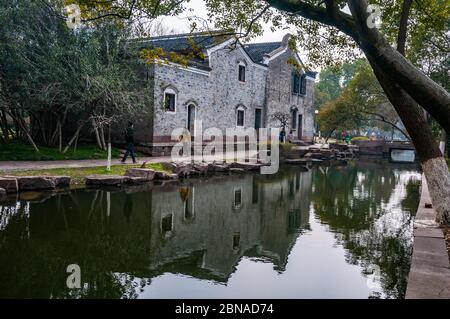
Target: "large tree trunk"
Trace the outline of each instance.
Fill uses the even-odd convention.
[[[436,220],[440,223],[450,223],[450,173],[446,163],[436,142],[432,131],[421,109],[417,104],[414,99],[410,96],[384,73],[381,70],[372,60],[370,60],[376,76],[398,114],[402,120],[411,138],[419,156],[423,171],[427,180],[431,198],[437,213]]]
[[[369,15],[367,11],[367,0],[347,0],[350,9],[352,14],[351,16],[337,10],[336,6],[332,9],[328,7],[328,3],[334,3],[334,1],[326,1],[327,9],[322,7],[301,1],[289,0],[264,0],[274,8],[334,27],[353,38],[359,47],[364,51],[366,55],[371,55],[375,60],[383,72],[394,80],[419,104],[431,114],[448,133],[450,133],[450,94],[443,88],[424,74],[407,60],[403,55],[396,51],[376,28],[369,28],[367,22]]]
[[[366,55],[370,55],[376,62],[379,67],[385,74],[389,76],[415,100],[419,104],[436,119],[447,132],[450,132],[450,95],[447,91],[417,68],[400,53],[394,49],[379,31],[375,28],[370,28],[367,23],[368,16],[366,0],[348,0],[349,7],[356,22],[359,46],[364,51]]]

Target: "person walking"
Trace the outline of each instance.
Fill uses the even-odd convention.
[[[134,145],[134,124],[130,121],[126,130],[125,131],[124,136],[126,144],[126,151],[122,160],[121,159],[121,163],[125,163],[126,159],[130,155],[133,161],[133,163],[137,163],[135,156]]]
[[[283,127],[279,134],[279,141],[280,143],[284,143],[286,132],[284,127]]]

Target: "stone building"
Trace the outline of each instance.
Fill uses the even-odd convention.
[[[149,147],[155,155],[167,154],[175,142],[171,138],[172,131],[176,128],[186,128],[193,133],[195,129],[195,121],[201,121],[203,130],[212,127],[220,128],[225,133],[226,128],[242,128],[281,127],[281,123],[272,116],[278,111],[290,116],[290,121],[287,133],[291,130],[296,139],[308,142],[313,140],[314,117],[313,104],[314,81],[316,73],[307,71],[298,55],[288,48],[289,34],[280,42],[260,43],[243,45],[234,38],[212,33],[196,33],[164,36],[137,40],[140,49],[155,49],[160,48],[167,53],[172,53],[185,58],[184,66],[163,58],[148,65],[145,71],[145,76],[151,84],[154,101],[151,118],[144,121],[138,121],[137,135],[139,144]]]

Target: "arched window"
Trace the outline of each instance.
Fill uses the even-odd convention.
[[[164,90],[164,108],[165,112],[172,113],[176,113],[177,93],[173,88],[169,87]]]
[[[245,107],[241,106],[238,106],[236,109],[236,126],[239,127],[244,127],[245,121]]]

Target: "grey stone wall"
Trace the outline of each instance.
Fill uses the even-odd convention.
[[[146,132],[137,132],[137,136],[145,136],[152,135],[151,141],[147,138],[141,142],[148,145],[153,145],[154,153],[160,155],[170,153],[170,146],[174,143],[171,139],[171,133],[176,128],[187,128],[188,106],[192,103],[195,107],[195,120],[202,121],[203,130],[212,127],[217,127],[225,133],[225,128],[236,128],[237,107],[241,106],[245,109],[244,128],[255,127],[255,109],[259,107],[262,111],[262,127],[279,127],[279,123],[273,120],[272,116],[275,112],[280,111],[290,114],[293,107],[297,107],[299,114],[303,115],[302,131],[303,140],[311,141],[313,136],[314,118],[313,103],[314,79],[308,78],[306,96],[291,93],[291,74],[294,67],[287,60],[293,54],[289,51],[271,60],[268,67],[256,64],[239,48],[232,50],[224,48],[212,52],[208,59],[212,70],[208,72],[174,65],[156,64],[149,71],[149,79],[153,84],[154,90],[152,94],[154,99],[152,128],[143,125]],[[163,109],[164,93],[166,88],[170,88],[177,92],[176,112],[168,112]],[[246,67],[246,81],[242,82],[238,80],[239,63],[244,63]]]
[[[294,68],[288,61],[289,57],[293,57],[293,53],[289,50],[269,62],[269,68],[267,78],[266,94],[267,98],[267,107],[266,122],[268,127],[281,127],[279,121],[273,119],[273,114],[277,112],[282,112],[291,115],[293,108],[297,108],[299,114],[303,115],[302,132],[303,140],[312,141],[314,124],[313,96],[314,92],[314,79],[307,77],[307,89],[305,95],[295,94],[292,91],[291,75]],[[292,129],[292,115],[291,117],[291,121],[287,130]],[[293,134],[297,134],[297,126]]]
[[[170,136],[174,128],[187,127],[187,108],[190,103],[194,104],[196,108],[196,120],[202,120],[203,128],[216,127],[223,130],[236,126],[236,108],[241,105],[245,108],[244,127],[254,127],[255,108],[264,106],[265,80],[267,70],[263,67],[256,65],[244,55],[241,50],[222,49],[212,53],[209,58],[212,71],[207,75],[197,73],[189,69],[165,65],[155,67],[153,77],[155,84],[154,101],[154,143],[166,143],[170,141]],[[177,92],[176,113],[166,112],[163,108],[164,90],[168,87],[172,88]],[[238,66],[240,61],[246,63],[246,82],[238,82]]]

